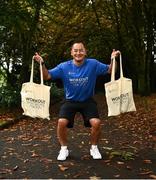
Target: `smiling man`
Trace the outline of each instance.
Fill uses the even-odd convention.
[[[83,42],[79,41],[81,42],[76,42],[72,45],[71,49],[71,53],[72,59],[62,63],[58,65],[53,69],[47,70],[44,64],[43,58],[36,53],[34,59],[38,62],[42,61],[43,69],[43,75],[45,80],[52,79],[61,79],[64,85],[65,99],[60,109],[57,130],[57,134],[61,148],[58,155],[57,159],[62,161],[66,159],[69,155],[69,151],[67,147],[67,132],[68,128],[73,128],[74,124],[74,117],[77,112],[81,113],[83,117],[85,127],[89,127],[91,130],[91,142],[90,155],[95,159],[102,159],[101,153],[99,151],[98,146],[98,142],[100,135],[100,120],[96,102],[93,98],[95,88],[96,80],[99,75],[104,75],[111,72],[112,64],[108,65],[102,63],[95,59],[86,58],[87,52],[86,54],[86,49]],[[113,50],[111,57],[118,56],[120,52]]]

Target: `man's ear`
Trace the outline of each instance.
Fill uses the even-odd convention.
[[[72,48],[70,52],[71,56],[73,55]]]
[[[87,49],[85,49],[85,56],[87,56]]]

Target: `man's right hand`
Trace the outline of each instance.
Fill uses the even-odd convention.
[[[45,65],[43,65],[44,63],[43,58],[36,52],[34,56],[33,55],[33,59],[39,63],[40,65],[40,61],[42,63],[43,77],[44,80],[48,80],[51,79],[51,75],[49,74],[47,69]]]
[[[111,56],[111,59],[115,58],[121,54],[122,53],[118,50],[113,49]]]
[[[36,52],[34,56],[33,55],[33,59],[39,63],[40,63],[41,60],[41,63],[44,62],[42,57]]]

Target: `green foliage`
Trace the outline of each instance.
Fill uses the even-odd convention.
[[[21,98],[20,89],[9,85],[7,86],[4,85],[0,87],[0,93],[1,91],[0,98],[0,108],[4,108],[19,107],[21,103]],[[51,93],[50,91],[53,104],[55,102],[56,102],[60,101],[63,97],[64,93],[63,89],[57,88],[58,87],[54,84],[56,83],[51,83]]]
[[[0,126],[2,126],[7,122],[5,120],[1,120],[0,122]]]
[[[88,48],[88,56],[102,60],[106,63],[109,63],[110,55],[113,48],[120,50],[125,58],[123,58],[124,71],[124,75],[132,79],[135,92],[143,93],[150,91],[150,83],[155,84],[155,78],[152,72],[155,72],[153,64],[153,53],[155,50],[155,42],[156,36],[155,29],[155,10],[156,4],[150,0],[145,3],[141,0],[115,1],[116,0],[106,1],[102,1],[98,0],[94,1],[88,1],[82,0],[80,4],[78,0],[40,0],[42,1],[34,0],[22,0],[18,1],[2,1],[0,7],[0,25],[0,65],[7,73],[6,77],[6,82],[11,81],[8,75],[14,77],[16,66],[20,65],[20,70],[15,72],[19,74],[20,83],[26,82],[28,78],[28,69],[31,62],[31,58],[34,52],[47,53],[45,58],[47,67],[54,67],[59,63],[70,57],[70,48],[73,41],[78,38],[82,39],[85,41]],[[13,70],[9,70],[11,66]]]
[[[6,84],[6,81],[4,71],[3,72],[0,68],[0,87],[5,84]]]
[[[109,157],[111,158],[118,157],[122,159],[123,160],[134,160],[134,153],[126,151],[116,151],[114,150],[110,152]]]
[[[15,88],[17,87],[9,86],[1,86],[0,89],[1,94],[0,95],[0,107],[4,108],[7,107],[9,108],[19,106],[20,104],[20,93],[19,89]]]
[[[51,90],[50,94],[51,92],[52,101],[55,100],[53,101],[58,101],[62,99],[64,95],[64,90],[57,87],[55,83],[51,83]]]

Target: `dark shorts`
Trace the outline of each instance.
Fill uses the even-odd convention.
[[[97,104],[94,100],[94,99],[91,98],[83,102],[79,102],[68,100],[63,101],[62,105],[60,109],[59,116],[59,118],[66,118],[69,122],[67,126],[68,128],[72,128],[74,126],[74,122],[75,114],[78,112],[82,114],[84,121],[84,126],[87,127],[91,127],[91,125],[89,121],[92,118],[99,118],[99,112],[98,114]]]

